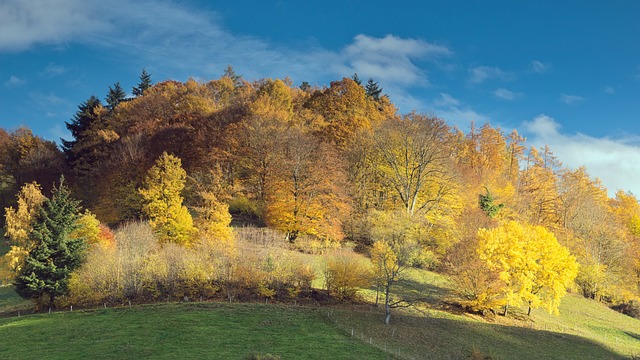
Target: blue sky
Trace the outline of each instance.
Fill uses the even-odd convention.
[[[43,137],[54,140],[67,136],[64,124],[74,113],[79,103],[94,95],[104,98],[109,86],[119,81],[129,92],[144,67],[155,81],[218,78],[229,63],[247,79],[288,76],[297,84],[305,80],[318,86],[357,72],[362,79],[375,78],[403,113],[414,109],[439,116],[466,131],[473,119],[478,125],[488,121],[508,132],[514,128],[525,135],[531,145],[549,145],[569,168],[586,165],[591,175],[601,178],[611,193],[619,188],[640,194],[640,132],[636,126],[640,107],[640,2],[636,1],[392,1],[224,1],[168,0],[108,1],[80,0],[0,0],[0,126],[9,130],[25,124]]]

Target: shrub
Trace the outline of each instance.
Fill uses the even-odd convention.
[[[360,288],[369,286],[372,282],[373,275],[370,262],[364,258],[352,252],[340,251],[327,256],[324,270],[325,284],[329,294],[341,300],[352,300],[355,296],[356,292]]]

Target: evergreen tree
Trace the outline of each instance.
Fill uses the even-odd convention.
[[[126,100],[126,94],[121,86],[119,82],[115,83],[113,88],[109,86],[109,91],[105,99],[107,103],[109,110],[113,111],[120,103]]]
[[[151,87],[152,83],[151,81],[151,77],[149,73],[147,73],[145,69],[143,69],[140,76],[140,80],[139,84],[135,87],[133,87],[132,92],[135,97],[137,97],[142,96],[147,89]]]
[[[303,91],[308,93],[311,92],[312,88],[308,81],[303,81],[300,86],[299,88]]]
[[[241,86],[242,82],[242,75],[239,75],[236,73],[231,65],[228,65],[224,72],[223,77],[227,77],[231,79],[232,80],[235,87]]]
[[[33,299],[37,305],[41,306],[48,302],[49,308],[53,306],[56,298],[67,293],[68,289],[68,281],[72,272],[80,266],[84,258],[86,246],[84,238],[70,238],[70,233],[75,229],[80,209],[79,202],[71,198],[71,193],[64,183],[65,178],[61,177],[59,186],[53,188],[51,199],[46,199],[40,210],[38,218],[31,234],[34,246],[30,251],[15,283],[16,291],[21,297]]]
[[[362,83],[357,74],[358,73],[354,73],[352,77],[352,80],[357,84],[361,86],[362,86]]]
[[[66,127],[71,133],[73,140],[68,141],[61,138],[63,151],[68,160],[73,161],[73,149],[81,140],[86,131],[89,130],[94,121],[98,118],[95,110],[102,106],[100,101],[96,96],[91,96],[90,98],[78,106],[78,110],[71,121],[72,122],[66,122]]]
[[[498,215],[500,211],[504,206],[502,203],[498,205],[494,204],[494,198],[490,191],[485,186],[486,193],[485,195],[481,194],[479,196],[479,203],[480,209],[482,209],[489,217],[494,218]]]
[[[382,88],[380,88],[377,82],[376,82],[371,78],[370,78],[365,88],[367,96],[368,96],[373,99],[373,100],[378,101],[382,92]]]

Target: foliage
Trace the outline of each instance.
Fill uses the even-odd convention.
[[[349,252],[336,252],[326,257],[325,270],[324,268],[325,285],[330,295],[334,296],[341,300],[352,300],[359,288],[366,287],[371,284],[372,276],[370,264],[369,262],[357,255]]]
[[[181,193],[186,183],[186,172],[182,169],[180,159],[164,152],[149,171],[145,180],[144,187],[138,190],[144,199],[143,212],[150,220],[150,224],[162,242],[172,242],[183,245],[189,245],[196,229],[193,225],[193,220],[186,207],[182,204],[183,200]]]
[[[499,278],[503,282],[502,299],[505,305],[529,304],[530,307],[546,307],[550,313],[557,313],[560,300],[566,294],[566,289],[574,280],[579,269],[574,256],[570,255],[569,250],[559,244],[553,234],[541,226],[522,225],[515,221],[511,221],[506,224],[490,230],[480,229],[478,233],[478,252],[481,258],[490,270],[499,272]]]
[[[485,188],[487,194],[479,194],[479,206],[489,217],[493,218],[497,216],[500,211],[504,206],[504,203],[498,204],[493,203],[495,200],[488,188]]]
[[[61,178],[59,185],[52,190],[51,199],[46,199],[40,210],[38,218],[30,237],[34,243],[16,280],[16,290],[22,297],[34,299],[36,306],[43,306],[47,300],[50,308],[57,297],[66,294],[68,290],[68,281],[71,273],[82,264],[86,245],[83,238],[73,238],[69,235],[76,229],[76,222],[79,216],[79,203],[71,198],[70,192],[64,183],[64,178]]]

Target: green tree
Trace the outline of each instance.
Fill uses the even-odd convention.
[[[494,218],[498,215],[500,211],[504,206],[504,204],[495,204],[494,202],[495,200],[489,189],[485,187],[486,194],[479,194],[479,203],[480,209],[482,209],[489,217]]]
[[[109,110],[113,111],[120,103],[126,100],[126,94],[119,82],[116,82],[113,87],[113,89],[110,85],[108,93],[105,100],[108,106]]]
[[[379,87],[378,82],[376,82],[371,78],[370,78],[367,83],[365,87],[366,94],[372,99],[376,101],[380,100],[380,98],[382,93],[382,89],[383,88]]]
[[[140,81],[137,86],[132,88],[132,94],[136,97],[142,96],[147,89],[151,87],[152,83],[150,74],[144,69],[143,69],[140,76]]]
[[[354,73],[352,77],[352,80],[358,85],[362,86],[362,83],[357,74],[358,73]]]
[[[39,216],[31,235],[35,245],[30,251],[15,283],[16,291],[21,297],[33,299],[38,307],[48,302],[49,308],[53,306],[56,298],[67,293],[68,289],[68,281],[72,272],[80,266],[84,258],[86,244],[83,238],[73,238],[69,235],[75,228],[79,213],[79,201],[73,199],[69,190],[64,183],[65,178],[61,177],[59,186],[53,188],[51,199],[46,199],[40,210]]]
[[[188,210],[183,204],[183,198],[181,194],[186,182],[186,172],[182,167],[180,158],[168,154],[164,152],[149,171],[144,182],[144,188],[138,189],[144,201],[142,211],[150,220],[150,224],[159,237],[161,241],[186,245],[190,244],[192,235],[196,232],[191,215]]]

